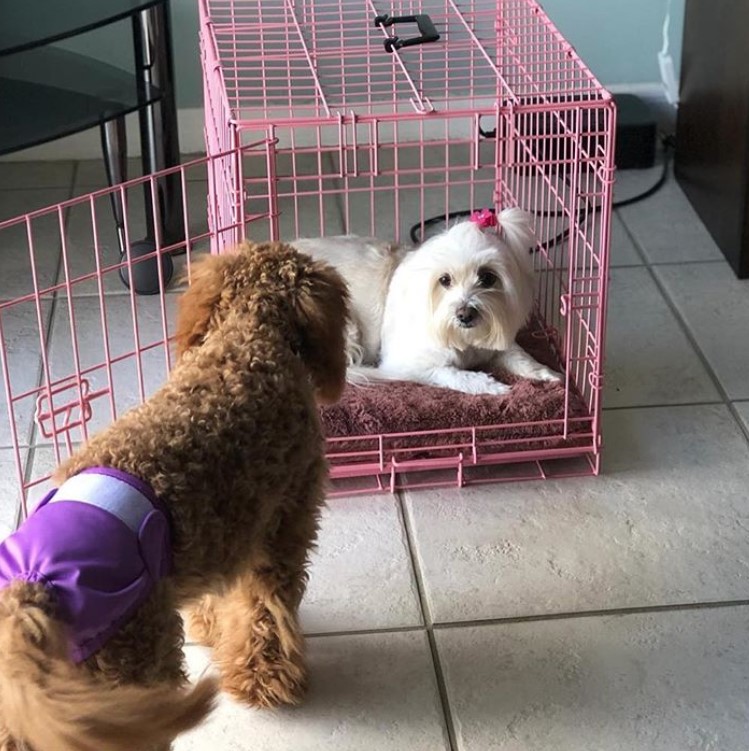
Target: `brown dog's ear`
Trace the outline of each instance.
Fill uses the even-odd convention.
[[[182,295],[179,301],[175,339],[178,359],[186,351],[202,342],[208,330],[211,318],[215,311],[223,289],[224,276],[222,270],[225,264],[225,257],[212,255],[201,260],[192,265],[190,276],[190,286]]]
[[[307,269],[297,295],[296,310],[301,337],[301,358],[308,368],[315,386],[317,400],[323,404],[332,404],[338,400],[345,386],[346,372],[345,334],[349,311],[349,295],[347,286],[340,274],[327,264],[314,261]]]

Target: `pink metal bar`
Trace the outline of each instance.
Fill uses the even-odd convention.
[[[328,104],[325,94],[318,78],[317,71],[305,39],[302,29],[296,16],[294,6],[292,0],[286,0],[286,8],[299,37],[299,41],[310,69],[320,101],[327,115],[331,116],[331,109]]]

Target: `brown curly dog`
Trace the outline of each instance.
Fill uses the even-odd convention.
[[[166,384],[156,394],[97,435],[56,471],[55,484],[70,483],[104,468],[138,478],[151,487],[169,519],[171,567],[135,611],[97,651],[77,663],[72,657],[68,625],[59,616],[54,587],[26,579],[14,581],[0,593],[0,750],[34,747],[35,751],[123,751],[168,749],[175,736],[199,723],[212,710],[218,686],[209,678],[188,689],[182,650],[184,638],[179,609],[187,609],[197,638],[212,647],[222,689],[252,706],[263,707],[299,702],[305,688],[305,665],[297,609],[305,587],[307,556],[314,541],[328,476],[317,404],[335,402],[343,389],[345,377],[344,331],[349,313],[346,285],[334,269],[279,243],[244,244],[234,253],[209,257],[193,266],[192,283],[181,299],[177,337],[179,359]]]

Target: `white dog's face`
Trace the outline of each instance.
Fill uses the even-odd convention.
[[[426,243],[417,251],[420,257],[418,265],[429,285],[428,300],[432,334],[441,346],[461,350],[471,347],[499,350],[508,348],[529,316],[533,301],[533,279],[529,253],[530,241],[526,225],[512,226],[511,217],[503,223],[501,236],[490,230],[483,230],[471,222],[458,224]]]

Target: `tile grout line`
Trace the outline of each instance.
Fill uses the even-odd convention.
[[[724,259],[720,258],[718,259],[696,259],[685,261],[659,261],[655,262],[645,261],[644,265],[649,265],[655,267],[673,267],[687,264],[690,265],[716,265],[725,263]]]
[[[667,605],[637,606],[585,611],[576,611],[520,616],[515,616],[459,621],[445,621],[432,624],[429,628],[437,631],[491,626],[604,617],[610,617],[704,610],[721,610],[742,607],[749,607],[749,600],[728,600],[724,601],[684,603],[678,603]],[[388,627],[368,629],[304,633],[305,638],[319,638],[396,633],[411,633],[428,630],[426,626],[408,626],[404,627]]]
[[[690,344],[705,368],[725,406],[732,417],[740,432],[744,437],[749,444],[749,434],[730,397],[723,386],[716,372],[691,331],[685,319],[680,312],[674,301],[652,267],[647,266],[649,272],[669,308],[672,312]]]
[[[609,256],[609,276],[615,268],[642,268],[645,264],[647,260],[641,247],[634,242],[621,212],[618,208],[612,206],[612,216],[616,219],[623,230],[625,235],[630,241],[634,249],[636,254],[640,258],[640,263],[636,264],[628,264],[625,266],[614,266],[613,262],[613,236],[612,238],[614,221],[611,221],[611,229],[609,239],[609,246],[608,250]],[[614,198],[611,203],[616,203]]]
[[[692,402],[680,402],[652,404],[631,404],[607,407],[603,407],[603,411],[607,412],[611,412],[636,409],[651,409],[674,408],[708,406],[725,405],[723,399],[716,399],[714,400],[700,400]]]
[[[447,621],[433,625],[436,630],[471,628],[485,626],[504,625],[592,618],[611,617],[705,610],[718,610],[749,606],[749,599],[709,602],[679,603],[667,605],[638,606],[586,611],[568,612],[486,619],[475,621]]]
[[[647,258],[643,248],[628,226],[623,222],[627,235],[645,260],[644,266],[647,270],[670,311],[674,316],[678,324],[713,383],[719,395],[747,443],[749,443],[749,427],[745,426],[730,397],[720,381],[718,376],[693,334],[685,318],[681,313],[668,291],[656,272],[657,264],[652,264]],[[693,262],[686,261],[681,263],[666,264],[670,266],[689,265]]]
[[[695,259],[687,261],[682,260],[676,261],[650,261],[646,253],[643,245],[637,239],[635,234],[629,227],[622,209],[614,207],[611,212],[616,215],[627,236],[641,260],[640,264],[632,264],[632,263],[617,265],[610,263],[608,268],[611,270],[619,268],[640,268],[646,266],[658,267],[663,266],[668,267],[682,265],[686,263],[691,264],[705,265],[722,263],[726,262],[723,258]],[[675,179],[672,171],[669,171],[670,179]]]
[[[445,678],[434,634],[432,617],[426,595],[424,582],[416,551],[410,522],[405,505],[405,499],[403,491],[397,491],[394,495],[399,516],[405,533],[407,550],[412,569],[423,622],[423,627],[427,636],[440,703],[442,711],[448,746],[451,751],[458,751],[458,745]]]
[[[729,409],[733,415],[735,420],[738,422],[740,430],[742,431],[748,443],[749,443],[749,423],[745,423],[745,422],[739,414],[734,402],[729,405]],[[741,403],[743,402],[736,402]]]
[[[373,635],[388,634],[425,632],[427,628],[423,625],[417,626],[386,627],[366,629],[354,629],[324,632],[303,632],[304,638],[348,637],[346,636]]]

